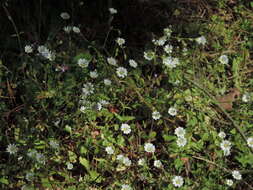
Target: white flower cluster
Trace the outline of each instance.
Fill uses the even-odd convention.
[[[187,139],[185,137],[185,133],[186,133],[184,128],[180,127],[178,127],[174,130],[176,131],[174,132],[177,137],[178,137],[177,141],[177,145],[180,147],[184,147],[187,143]]]
[[[168,57],[164,57],[163,60],[163,64],[169,68],[175,68],[178,64],[179,66],[179,59],[178,58],[174,58],[170,56],[166,56]]]
[[[80,110],[81,112],[85,112],[85,110],[90,109],[92,107],[91,101],[90,103],[87,99],[87,97],[90,95],[94,93],[94,85],[90,83],[87,83],[83,85],[81,97],[79,103],[81,105]],[[93,105],[93,106],[97,106],[99,110],[99,105]]]
[[[120,154],[118,155],[117,155],[116,159],[122,163],[126,166],[129,166],[127,167],[131,166],[132,162],[128,157],[121,154]]]
[[[45,58],[51,61],[54,61],[55,59],[55,53],[54,53],[51,51],[46,47],[42,45],[37,48],[37,49],[40,55]]]

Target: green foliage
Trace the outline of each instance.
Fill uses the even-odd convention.
[[[66,19],[59,23],[55,17],[55,25],[44,45],[31,42],[27,39],[21,43],[26,45],[20,54],[10,58],[3,56],[0,61],[1,134],[0,139],[2,143],[0,169],[0,189],[20,189],[24,190],[51,189],[77,190],[82,189],[160,189],[164,190],[181,189],[250,189],[253,168],[252,137],[252,91],[253,87],[251,66],[252,60],[252,21],[253,15],[247,2],[240,1],[234,4],[229,1],[223,0],[207,4],[200,5],[198,11],[203,5],[214,12],[203,15],[192,10],[196,17],[187,18],[178,24],[173,23],[158,35],[153,35],[154,41],[145,43],[145,51],[136,52],[134,48],[128,45],[128,37],[123,45],[118,41],[123,40],[124,34],[120,35],[120,29],[113,29],[114,20],[122,9],[119,9],[117,14],[101,13],[108,16],[110,26],[106,37],[103,42],[87,40],[83,31],[90,29],[83,26],[76,28],[70,25],[71,32],[64,28],[70,24]],[[168,8],[168,2],[161,1],[176,19],[190,12],[179,2],[170,1],[176,9]],[[235,177],[233,171],[239,171],[243,178]],[[237,89],[238,93],[235,98],[230,89]],[[228,179],[234,180],[230,188]],[[151,6],[148,1],[141,6]],[[227,108],[224,104],[232,105],[232,109]],[[123,1],[117,5],[125,5]]]

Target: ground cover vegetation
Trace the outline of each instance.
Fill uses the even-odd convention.
[[[99,190],[103,189],[136,190],[175,190],[227,190],[231,189],[244,190],[253,189],[252,177],[253,173],[253,103],[253,60],[253,2],[249,0],[221,0],[217,1],[195,0],[130,0],[116,1],[110,0],[36,1],[6,0],[1,2],[0,13],[0,83],[1,141],[0,164],[0,188],[11,190],[61,190]]]

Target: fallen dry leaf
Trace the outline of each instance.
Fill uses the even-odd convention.
[[[227,94],[223,96],[217,98],[217,100],[220,104],[222,108],[229,111],[233,109],[232,106],[233,106],[233,102],[240,96],[240,91],[236,88],[230,89],[230,92]]]

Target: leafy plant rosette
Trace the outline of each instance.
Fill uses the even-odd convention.
[[[247,103],[253,101],[250,93],[245,93],[243,99],[233,100],[233,111],[227,111],[215,96],[224,95],[229,88],[235,86],[244,92],[243,86],[251,84],[245,78],[239,79],[243,70],[242,60],[249,59],[235,52],[223,54],[226,50],[215,49],[218,41],[211,42],[212,32],[205,36],[191,37],[182,37],[174,32],[172,27],[165,28],[163,36],[155,38],[139,58],[133,58],[127,54],[127,42],[123,37],[116,38],[114,51],[110,53],[90,42],[81,47],[75,44],[75,39],[84,39],[77,27],[72,32],[64,31],[68,37],[63,41],[53,41],[43,45],[25,45],[19,76],[21,80],[16,80],[15,88],[9,83],[9,90],[1,93],[6,96],[12,92],[14,104],[22,105],[18,114],[8,115],[2,123],[10,128],[0,137],[6,149],[1,158],[1,187],[6,188],[22,187],[22,189],[54,189],[58,187],[66,189],[168,189],[227,189],[249,184],[253,161],[252,151],[253,143],[251,118],[252,114]],[[1,73],[1,80],[8,78],[11,73]],[[6,110],[11,107],[9,102],[5,101],[2,107]],[[247,53],[247,47],[241,47],[243,52]],[[231,72],[233,80],[227,80]],[[213,53],[207,46],[213,47]],[[10,118],[14,121],[9,124]]]

